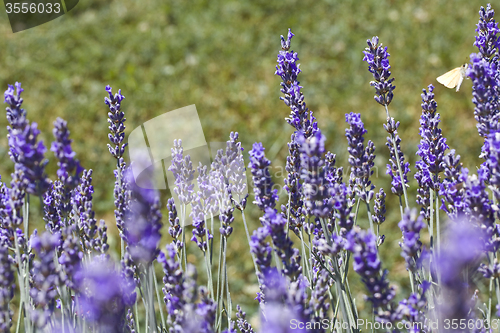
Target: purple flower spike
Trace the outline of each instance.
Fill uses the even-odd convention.
[[[306,138],[303,133],[299,132],[297,137],[297,141],[300,145],[301,175],[303,182],[303,194],[305,198],[304,202],[309,214],[319,217],[327,217],[331,212],[333,203],[329,195],[328,182],[326,178],[324,166],[325,162],[324,158],[325,148],[324,144],[326,139],[319,129],[318,129],[313,136]]]
[[[8,130],[9,154],[10,158],[15,164],[15,168],[21,170],[23,174],[24,189],[28,193],[36,195],[42,195],[50,186],[49,180],[45,172],[45,167],[48,161],[44,157],[46,149],[42,141],[38,141],[39,130],[36,123],[30,124],[26,117],[26,111],[20,107],[23,101],[20,95],[23,90],[20,83],[16,83],[17,94],[11,84],[4,94],[5,98],[4,102],[8,104],[6,116],[9,122]]]
[[[126,319],[127,307],[134,305],[124,295],[129,294],[131,286],[114,266],[114,263],[101,257],[95,257],[95,259],[75,274],[75,281],[77,288],[80,292],[79,297],[79,303],[81,311],[87,321],[99,328],[102,332],[117,333],[124,332],[127,324]]]
[[[291,110],[290,116],[286,118],[286,121],[298,131],[304,132],[306,137],[311,136],[317,129],[317,123],[310,110],[307,108],[302,91],[302,87],[297,79],[298,75],[301,71],[297,62],[299,59],[297,53],[289,50],[291,39],[294,35],[289,28],[289,32],[286,40],[281,35],[281,45],[283,50],[279,51],[275,75],[280,76],[282,80],[281,85],[281,91],[285,96],[280,98]]]
[[[382,271],[381,263],[378,254],[376,238],[371,232],[362,230],[357,226],[347,235],[345,248],[353,254],[353,268],[360,276],[368,291],[367,300],[371,302],[377,320],[383,322],[394,322],[396,314],[392,302],[395,296],[395,291],[393,287],[389,285],[387,278],[387,271]]]
[[[417,264],[420,253],[422,249],[422,243],[420,240],[420,231],[427,226],[423,221],[423,216],[421,215],[417,216],[416,210],[406,209],[402,219],[398,225],[401,230],[403,241],[399,243],[402,250],[401,254],[404,259],[405,257],[406,267],[409,271],[414,272],[417,270]]]
[[[494,20],[494,11],[489,3],[485,9],[482,5],[479,12],[480,18],[476,29],[477,35],[474,44],[479,49],[481,56],[489,60],[497,53],[500,46],[500,36],[496,36],[500,31],[498,27],[498,23]]]
[[[125,97],[121,93],[121,88],[114,96],[112,93],[112,88],[108,85],[105,89],[109,96],[104,98],[105,104],[109,107],[108,118],[109,127],[110,133],[107,135],[112,144],[108,144],[108,148],[112,156],[119,160],[123,156],[127,143],[123,144],[125,127],[124,123],[126,120],[124,112],[121,111],[121,103]]]
[[[474,113],[476,121],[478,122],[477,127],[480,136],[486,138],[489,134],[500,130],[499,120],[498,122],[499,114],[500,101],[498,96],[499,90],[497,79],[497,66],[494,62],[490,63],[479,55],[474,53],[470,55],[471,63],[467,71],[467,76],[471,79],[473,88],[472,96],[472,100],[475,105]],[[484,157],[484,146],[481,157]]]
[[[30,247],[35,250],[38,255],[38,259],[34,260],[31,274],[33,278],[33,283],[30,291],[30,295],[35,305],[36,310],[32,312],[32,317],[38,327],[41,328],[47,324],[55,307],[55,299],[58,294],[57,288],[61,285],[62,282],[59,270],[58,270],[54,261],[55,253],[56,249],[60,246],[61,240],[61,235],[57,233],[53,234],[46,232],[39,236],[35,230],[30,240]]]
[[[127,174],[126,180],[131,190],[130,212],[125,218],[125,233],[128,243],[131,256],[135,263],[142,263],[146,266],[155,259],[159,252],[158,246],[161,236],[160,232],[162,215],[160,209],[159,193],[155,190],[147,189],[139,187],[135,182],[133,177],[131,169]]]
[[[420,156],[420,160],[416,162],[417,171],[415,177],[419,185],[417,199],[417,203],[422,207],[421,212],[428,221],[430,217],[430,190],[434,190],[438,191],[440,187],[440,180],[439,173],[445,170],[445,152],[449,147],[446,143],[446,139],[441,135],[441,130],[438,126],[440,121],[440,116],[437,112],[437,104],[434,99],[433,86],[429,85],[427,91],[423,88],[422,99],[422,114],[420,120],[420,128],[419,130],[421,138],[417,153],[416,154]]]
[[[386,145],[390,151],[390,164],[387,164],[387,169],[386,173],[390,175],[392,179],[392,185],[391,189],[393,193],[399,196],[404,195],[403,186],[409,187],[408,182],[407,175],[410,170],[409,166],[410,166],[409,162],[405,162],[405,158],[400,146],[401,140],[397,132],[397,127],[398,129],[400,123],[395,121],[394,118],[387,118],[387,124],[383,124],[386,131],[391,134],[387,139]],[[403,175],[400,175],[397,165],[397,160],[396,153],[399,158]],[[394,149],[394,141],[396,145],[396,149]]]
[[[78,160],[75,158],[76,154],[71,147],[72,140],[68,138],[70,133],[67,127],[67,122],[60,118],[58,118],[54,123],[53,133],[56,140],[52,144],[51,148],[59,162],[58,163],[59,168],[57,171],[57,176],[63,183],[68,190],[74,189],[78,184],[80,179],[79,178],[83,170]]]
[[[375,146],[371,140],[368,141],[366,148],[364,146],[364,136],[367,132],[361,119],[361,115],[356,113],[345,114],[346,122],[351,126],[345,130],[348,143],[349,162],[352,168],[352,173],[356,178],[356,191],[361,200],[368,202],[371,200],[374,194],[373,190],[375,186],[371,182],[369,178],[373,173],[375,154],[374,156]]]
[[[14,295],[15,287],[15,278],[13,268],[13,258],[9,255],[8,244],[8,240],[3,237],[0,237],[0,312],[0,331],[5,332],[10,332],[10,328],[12,324],[12,319],[13,311],[10,309],[9,304]]]
[[[462,167],[462,163],[460,161],[460,155],[455,155],[455,150],[451,150],[445,157],[443,160],[444,166],[444,178],[440,188],[439,195],[443,196],[441,209],[445,210],[451,220],[456,220],[461,214],[465,213],[466,205],[464,197],[465,195],[465,190],[463,189],[463,185],[467,179],[468,175],[468,170]]]
[[[363,61],[368,62],[368,70],[373,76],[375,80],[370,82],[370,85],[375,87],[376,94],[374,98],[378,103],[384,106],[388,106],[391,102],[393,98],[393,91],[395,87],[392,83],[395,78],[390,78],[391,72],[388,58],[390,55],[387,51],[387,47],[384,47],[380,44],[377,35],[370,40],[367,40],[368,47],[363,51],[364,55]]]
[[[273,189],[273,183],[269,169],[271,162],[265,156],[264,149],[262,143],[254,143],[252,149],[249,153],[250,157],[250,162],[247,168],[250,168],[253,178],[255,199],[254,202],[263,212],[268,208],[274,208],[278,199],[277,189]]]
[[[180,140],[174,140],[174,145],[172,149],[172,163],[168,170],[172,172],[175,178],[175,186],[174,191],[177,195],[181,203],[187,205],[193,200],[194,190],[193,191],[194,186],[192,183],[194,179],[194,171],[191,160],[189,155],[184,156],[182,145],[182,141]]]
[[[252,327],[248,321],[246,319],[246,313],[242,311],[240,305],[237,305],[237,311],[236,315],[238,319],[237,320],[237,324],[239,329],[241,333],[254,333],[254,331]]]
[[[435,264],[435,268],[439,274],[441,294],[439,296],[442,301],[438,307],[439,317],[442,319],[449,318],[472,319],[470,316],[474,314],[474,305],[472,301],[473,292],[475,288],[473,281],[473,276],[479,265],[483,246],[479,228],[473,226],[468,220],[464,219],[451,224],[447,234],[444,239],[443,246]]]

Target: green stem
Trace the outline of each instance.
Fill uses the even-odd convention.
[[[163,311],[162,303],[159,291],[158,283],[156,278],[156,274],[154,274],[154,267],[152,266],[151,268],[154,282],[158,304],[160,311],[161,320],[163,328],[167,329],[166,328],[166,324]]]

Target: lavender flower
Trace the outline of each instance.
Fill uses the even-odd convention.
[[[340,228],[339,234],[344,238],[348,233],[354,226],[355,214],[352,210],[353,204],[352,200],[350,198],[351,194],[351,190],[344,183],[336,184],[333,189],[334,197],[333,196],[335,212],[335,220]]]
[[[277,199],[278,201],[277,189],[273,189],[274,184],[271,178],[269,168],[271,163],[265,156],[264,149],[262,143],[253,143],[253,149],[249,151],[250,161],[248,168],[250,168],[253,178],[255,199],[253,203],[255,204],[264,212],[268,207],[274,209]]]
[[[191,160],[189,155],[184,157],[182,145],[182,140],[174,140],[174,147],[171,149],[172,153],[172,164],[168,170],[172,172],[175,178],[175,186],[174,191],[179,198],[181,203],[187,205],[192,201],[193,197],[193,189],[194,185],[192,183],[194,179],[194,172]]]
[[[238,209],[242,210],[246,207],[246,203],[248,194],[244,195],[247,189],[245,164],[242,152],[241,142],[238,141],[239,136],[238,132],[231,132],[230,137],[226,144],[226,158],[221,161],[226,163],[224,174],[228,184],[228,188],[237,205],[236,205]]]
[[[204,252],[207,250],[207,241],[213,237],[205,226],[205,222],[206,218],[212,211],[215,201],[213,196],[214,192],[213,186],[209,182],[209,178],[207,174],[207,167],[200,164],[198,168],[199,175],[197,180],[199,189],[191,205],[192,209],[190,216],[192,217],[194,229],[193,230],[193,236],[191,240],[196,242],[199,248]],[[229,225],[232,221],[221,227],[221,232],[228,236],[232,233],[232,228],[230,225]]]
[[[482,5],[479,12],[480,18],[475,31],[478,34],[475,38],[474,44],[479,50],[482,57],[490,60],[493,56],[498,55],[498,49],[500,46],[500,37],[496,35],[500,32],[500,30],[497,23],[494,18],[494,11],[489,3],[485,9]]]
[[[443,180],[440,188],[439,195],[443,196],[441,209],[446,211],[450,219],[455,220],[465,211],[466,205],[464,198],[465,192],[463,185],[467,179],[468,174],[468,170],[462,167],[462,163],[460,161],[460,155],[455,155],[455,150],[451,150],[443,159],[444,167],[444,174],[445,178]],[[447,201],[448,205],[445,205]]]
[[[301,177],[303,181],[303,194],[305,198],[304,202],[309,214],[319,217],[325,217],[331,212],[332,204],[332,200],[324,200],[329,198],[327,183],[325,178],[324,161],[323,155],[325,151],[324,143],[325,139],[319,128],[312,137],[306,138],[303,133],[299,132],[297,138],[297,142],[301,145],[300,149],[301,169]]]
[[[200,297],[200,302],[197,306],[196,313],[200,321],[200,328],[199,333],[215,333],[215,322],[217,309],[217,305],[208,295],[208,293],[205,287],[199,287]]]
[[[23,174],[23,182],[25,185],[27,193],[37,195],[41,195],[47,190],[50,185],[45,171],[45,167],[48,161],[44,157],[46,149],[42,141],[38,142],[39,131],[36,123],[29,124],[29,122],[26,118],[26,111],[21,109],[22,101],[20,95],[23,90],[20,83],[16,83],[17,93],[14,93],[14,88],[11,84],[5,92],[5,98],[4,102],[8,104],[7,111],[7,118],[10,125],[8,128],[9,133],[8,138],[10,151],[9,154],[13,162],[15,162],[16,168],[21,170]]]
[[[163,266],[164,276],[163,281],[165,285],[163,289],[165,303],[167,308],[168,316],[167,322],[171,329],[170,332],[182,332],[182,325],[184,321],[184,316],[183,311],[185,303],[185,300],[183,296],[185,290],[184,289],[185,285],[183,284],[184,278],[184,274],[179,264],[175,259],[176,253],[176,249],[172,244],[166,245],[166,251],[164,254],[161,250],[157,260]]]
[[[121,103],[125,97],[121,93],[121,89],[113,96],[112,89],[108,84],[105,89],[109,96],[103,100],[109,109],[107,122],[108,121],[110,133],[107,135],[113,145],[108,144],[108,148],[111,155],[117,159],[117,166],[114,172],[115,177],[114,194],[114,198],[115,208],[114,212],[117,226],[119,230],[120,236],[123,240],[127,240],[124,231],[125,215],[129,214],[128,202],[130,199],[130,192],[124,179],[127,172],[127,166],[123,158],[123,156],[127,143],[123,144],[125,127],[124,123],[126,120],[124,112],[121,109]]]
[[[417,203],[422,207],[421,210],[425,218],[429,220],[430,208],[430,190],[438,191],[440,187],[440,182],[439,173],[445,170],[444,153],[449,147],[446,143],[446,139],[441,135],[441,130],[438,126],[440,121],[440,116],[437,112],[437,102],[434,100],[433,85],[428,85],[428,93],[424,88],[422,95],[422,114],[420,120],[420,126],[419,133],[422,138],[418,147],[417,155],[421,158],[416,164],[417,171],[415,177],[419,184],[417,199]]]
[[[131,171],[128,172],[126,180],[130,186],[132,200],[130,203],[130,211],[125,220],[125,232],[127,241],[130,248],[130,254],[135,263],[142,263],[146,266],[152,262],[156,257],[159,251],[158,246],[161,236],[160,232],[162,215],[160,209],[160,203],[157,191],[139,187],[135,182]]]
[[[312,259],[313,265],[312,271],[311,292],[311,299],[309,303],[309,307],[315,314],[313,317],[313,323],[323,323],[324,319],[328,320],[328,313],[330,306],[328,299],[328,292],[332,284],[332,282],[327,271],[321,267],[319,263],[315,262],[316,260]],[[321,330],[317,330],[317,332],[321,332]]]
[[[405,299],[400,302],[397,310],[398,316],[403,319],[401,323],[413,333],[428,332],[427,305],[426,291],[431,287],[431,283],[427,281],[423,281],[421,285],[420,284],[418,293],[412,293],[408,299]]]
[[[292,110],[289,116],[285,120],[299,132],[303,132],[306,138],[310,137],[317,129],[317,123],[310,110],[307,107],[304,101],[304,97],[301,91],[302,87],[297,79],[298,75],[301,71],[297,62],[299,59],[297,53],[289,50],[291,40],[294,35],[289,28],[287,39],[281,36],[281,45],[282,51],[279,51],[275,74],[281,77],[282,81],[280,90],[285,96],[280,98]]]
[[[252,327],[248,321],[246,319],[246,313],[242,311],[240,305],[237,305],[237,311],[236,315],[237,319],[237,324],[239,329],[241,333],[254,333],[254,331]]]
[[[387,271],[382,271],[381,263],[378,254],[376,238],[371,232],[362,230],[356,227],[348,234],[346,239],[345,248],[353,254],[353,270],[359,274],[369,293],[366,297],[372,304],[376,319],[381,322],[394,322],[395,318],[395,312],[392,302],[395,296],[395,291],[393,287],[389,285],[387,278]]]
[[[125,97],[121,93],[121,88],[114,96],[112,93],[112,89],[108,84],[105,89],[109,96],[104,99],[105,103],[109,108],[108,116],[108,120],[110,133],[108,134],[108,138],[114,146],[108,143],[108,148],[112,156],[116,158],[120,165],[120,160],[123,156],[127,143],[123,144],[125,127],[124,123],[126,120],[125,115],[123,111],[121,111],[121,104]]]
[[[61,239],[61,234],[52,234],[45,232],[40,236],[38,236],[36,229],[30,240],[30,244],[31,248],[35,249],[38,255],[39,260],[34,260],[31,274],[33,280],[30,295],[37,309],[32,314],[32,319],[40,329],[46,325],[55,308],[55,299],[58,294],[57,288],[62,284],[60,274],[54,262],[55,250],[60,245]]]
[[[288,194],[290,199],[286,204],[281,206],[282,214],[289,222],[289,229],[298,234],[300,229],[303,225],[305,220],[303,209],[302,186],[300,182],[300,154],[299,149],[300,145],[296,141],[296,133],[292,133],[291,140],[288,144],[289,156],[287,156],[287,160],[285,168],[287,172],[287,176],[284,181],[284,187]]]
[[[169,225],[170,223],[169,232],[170,235],[173,239],[172,244],[175,248],[177,253],[179,253],[184,245],[180,238],[182,231],[177,214],[177,210],[176,208],[174,199],[170,198],[167,202],[167,209],[169,213]]]
[[[373,196],[374,192],[373,193],[374,186],[368,178],[373,174],[374,161],[375,157],[374,153],[375,149],[373,142],[369,140],[365,149],[364,145],[364,136],[367,132],[361,119],[361,114],[351,113],[345,115],[346,117],[346,121],[351,127],[345,130],[348,143],[349,162],[352,167],[352,172],[356,178],[357,187],[356,188],[356,192],[362,201],[369,202]]]
[[[383,189],[384,188],[380,188],[379,192],[375,194],[374,209],[374,213],[372,216],[373,222],[378,225],[382,224],[385,220],[386,210],[385,203],[386,195]]]
[[[478,54],[470,54],[471,64],[467,71],[467,76],[471,79],[473,88],[472,96],[472,100],[475,105],[474,114],[478,124],[476,125],[478,129],[479,135],[485,138],[491,133],[499,130],[500,126],[498,122],[499,112],[499,100],[498,93],[499,89],[496,77],[497,75],[497,66],[494,62],[490,63]],[[485,157],[483,152],[481,157]]]
[[[54,124],[53,134],[56,140],[52,144],[51,148],[59,162],[58,165],[57,175],[64,185],[68,192],[74,189],[79,183],[80,179],[80,175],[83,170],[79,161],[75,158],[76,154],[71,147],[72,140],[68,138],[70,133],[67,127],[67,122],[58,117]]]
[[[25,186],[24,175],[23,170],[19,168],[12,174],[11,187],[8,193],[9,197],[9,204],[6,208],[7,216],[7,223],[12,231],[15,228],[23,223],[23,217],[21,212],[25,195]]]
[[[269,227],[263,226],[255,230],[254,231],[251,237],[250,246],[250,250],[255,256],[256,260],[256,264],[260,272],[257,272],[257,276],[260,282],[262,282],[264,277],[267,273],[271,267],[271,259],[272,249],[270,245],[266,240],[267,237],[270,236],[271,231]],[[261,296],[258,301],[261,302],[262,298]]]
[[[127,324],[126,319],[127,308],[133,305],[128,298],[123,297],[131,292],[130,287],[126,280],[114,266],[112,262],[97,256],[86,266],[81,269],[75,276],[75,282],[79,293],[79,303],[81,311],[87,321],[99,327],[102,332],[118,333],[124,332]]]
[[[56,198],[58,195],[54,186],[54,183],[52,183],[47,191],[43,195],[43,204],[44,216],[43,218],[46,224],[46,229],[52,233],[60,232],[63,225],[59,214],[58,207],[59,206],[56,202]]]
[[[92,197],[93,199],[94,188],[92,184],[92,169],[88,170],[84,170],[79,184],[72,198],[72,206],[76,209],[75,216],[78,222],[79,234],[82,240],[82,244],[87,251],[91,251],[94,247],[95,237],[97,230],[95,215],[93,208]]]
[[[395,79],[390,77],[391,73],[390,70],[391,66],[390,66],[388,58],[390,55],[387,51],[387,47],[384,48],[379,42],[377,35],[370,40],[367,40],[368,47],[363,51],[364,55],[363,61],[367,62],[369,66],[368,67],[369,72],[372,73],[375,80],[370,82],[371,86],[375,87],[376,94],[374,98],[378,103],[384,106],[388,106],[391,102],[393,98],[393,91],[395,87],[392,83]]]
[[[66,229],[67,234],[64,241],[62,245],[62,252],[58,260],[66,275],[63,282],[70,288],[73,288],[74,284],[74,277],[75,273],[79,270],[83,256],[83,252],[81,252],[79,247],[79,243],[75,236],[71,233],[71,229]]]
[[[439,272],[441,292],[440,297],[442,300],[438,308],[439,312],[439,317],[442,319],[446,318],[469,319],[470,313],[474,306],[471,301],[474,288],[473,281],[473,276],[479,264],[482,246],[481,232],[466,220],[462,220],[450,225],[450,229],[445,238],[445,242],[435,263],[435,269]]]
[[[268,207],[264,215],[260,220],[264,227],[268,227],[271,235],[274,246],[279,258],[283,261],[283,273],[292,280],[295,280],[302,270],[300,263],[301,256],[299,255],[299,251],[293,247],[293,243],[286,233],[286,220],[274,210]]]
[[[8,239],[0,239],[0,332],[9,332],[11,326],[13,311],[10,309],[9,304],[14,295],[15,285],[15,280],[13,268],[13,258],[9,255],[8,244]]]
[[[427,225],[422,221],[423,217],[422,215],[417,216],[416,210],[406,209],[401,221],[397,224],[401,230],[403,241],[399,243],[402,250],[401,254],[404,259],[405,257],[406,267],[409,271],[414,272],[417,270],[417,266],[418,258],[422,248],[422,243],[420,240],[420,231]]]
[[[401,140],[397,132],[400,122],[395,122],[394,118],[387,118],[387,124],[384,124],[384,127],[389,134],[386,145],[390,151],[390,164],[387,164],[387,171],[386,173],[390,175],[392,179],[392,185],[391,189],[394,194],[400,196],[404,193],[403,186],[409,187],[408,182],[407,175],[410,170],[410,164],[406,162],[400,146]],[[397,163],[398,157],[401,167],[402,175],[400,174]],[[396,149],[393,147],[396,146]]]

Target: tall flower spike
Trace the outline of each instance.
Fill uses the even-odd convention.
[[[169,213],[169,225],[170,223],[169,232],[170,235],[173,239],[172,244],[175,248],[176,252],[179,253],[184,245],[180,238],[182,231],[177,213],[177,208],[176,210],[175,202],[173,198],[169,198],[167,202],[167,209]]]
[[[351,126],[345,130],[348,143],[349,162],[352,168],[352,172],[356,178],[356,191],[361,200],[368,202],[371,200],[374,194],[373,190],[375,187],[371,182],[369,178],[373,173],[375,154],[374,156],[375,146],[371,140],[368,141],[366,148],[364,146],[364,136],[367,132],[361,119],[361,114],[351,113],[345,115],[346,122]]]
[[[125,97],[121,93],[120,89],[116,95],[112,95],[112,88],[108,85],[105,89],[109,96],[110,97],[105,97],[104,102],[109,107],[108,118],[109,128],[110,132],[108,136],[113,145],[108,144],[108,148],[112,156],[117,159],[117,166],[114,172],[115,177],[114,196],[115,209],[114,211],[116,222],[121,238],[125,240],[124,227],[124,216],[128,214],[129,207],[127,203],[130,199],[130,192],[124,179],[126,174],[127,166],[123,158],[123,156],[127,143],[123,144],[125,127],[124,123],[126,120],[124,112],[121,109],[121,103]]]
[[[375,194],[374,211],[374,213],[372,217],[374,223],[378,225],[382,224],[385,220],[386,210],[385,203],[386,195],[383,189],[384,188],[380,188],[379,192]]]
[[[211,213],[215,203],[214,196],[214,187],[210,184],[206,166],[204,166],[200,163],[198,169],[199,175],[197,179],[199,190],[193,197],[193,201],[191,205],[192,209],[190,216],[192,217],[194,229],[193,230],[193,236],[191,240],[196,242],[199,248],[204,252],[207,250],[207,242],[213,237],[206,226],[205,220]],[[230,222],[221,226],[221,232],[228,236],[232,233],[232,228],[229,224],[233,221],[223,221],[226,222]]]
[[[13,311],[10,309],[9,304],[14,295],[15,285],[15,280],[13,268],[13,260],[9,253],[7,239],[0,239],[0,313],[0,332],[10,332],[10,328],[12,323],[12,319]]]
[[[130,168],[126,178],[131,190],[131,198],[129,214],[125,218],[125,232],[129,247],[131,256],[135,263],[142,263],[146,266],[155,259],[159,252],[158,246],[161,236],[160,232],[162,215],[161,213],[159,195],[156,190],[147,189],[139,187],[135,182]]]
[[[387,164],[387,169],[386,173],[390,175],[392,179],[392,185],[391,189],[393,193],[399,196],[404,195],[403,186],[408,187],[408,182],[407,175],[410,170],[409,166],[410,166],[409,162],[405,162],[405,158],[400,146],[401,140],[397,133],[397,129],[400,123],[395,121],[394,118],[387,118],[387,124],[384,124],[384,127],[389,134],[391,135],[387,137],[386,145],[390,151],[390,164]],[[399,172],[397,164],[397,160],[396,153],[399,158],[400,163],[402,171],[402,176]],[[396,146],[396,149],[394,149],[394,142]]]
[[[478,122],[477,127],[480,136],[486,138],[489,134],[500,130],[499,119],[499,111],[500,101],[498,96],[499,88],[496,76],[498,69],[496,63],[490,63],[479,55],[474,53],[470,55],[471,63],[467,71],[467,75],[471,79],[473,89],[472,93],[473,97],[472,100],[475,105],[474,113],[476,121]],[[482,151],[481,157],[487,158]]]
[[[107,85],[105,89],[109,96],[104,98],[105,104],[109,107],[108,118],[109,127],[110,133],[107,135],[112,144],[108,144],[108,148],[112,156],[118,160],[123,157],[124,152],[127,145],[127,143],[123,144],[125,133],[124,134],[125,128],[124,122],[126,121],[125,115],[123,111],[121,111],[121,104],[125,97],[121,93],[121,89],[119,89],[117,94],[113,95],[111,86]]]
[[[303,181],[303,186],[304,202],[309,214],[319,217],[326,217],[331,211],[332,205],[332,201],[329,195],[328,183],[325,177],[325,172],[324,167],[325,161],[323,156],[325,152],[325,137],[318,128],[313,137],[306,138],[303,133],[298,133],[297,141],[300,145],[301,173],[301,177]]]
[[[78,223],[79,233],[84,249],[90,252],[94,246],[94,240],[97,230],[97,223],[93,209],[93,204],[92,202],[94,190],[92,183],[92,169],[88,170],[84,170],[81,178],[81,182],[78,186],[72,198],[72,206],[76,211],[75,218]]]
[[[190,203],[193,198],[194,186],[192,183],[194,179],[194,171],[191,160],[189,155],[184,156],[182,145],[182,141],[180,140],[174,140],[174,145],[172,149],[172,163],[168,170],[172,172],[175,178],[175,186],[174,191],[177,195],[181,203],[186,205]]]
[[[51,148],[59,162],[58,165],[57,176],[63,183],[68,191],[70,191],[78,185],[80,180],[80,175],[83,170],[79,161],[75,158],[76,154],[71,147],[72,140],[69,137],[70,133],[67,127],[67,122],[58,117],[54,124],[53,134],[55,138],[55,142],[52,142]]]
[[[32,318],[39,328],[43,328],[48,322],[55,308],[55,299],[58,293],[57,289],[62,282],[59,272],[54,261],[55,251],[59,247],[61,240],[61,234],[52,234],[45,232],[39,236],[36,229],[30,240],[30,246],[38,253],[38,260],[34,260],[31,273],[33,281],[32,286],[30,291],[30,295],[33,300],[36,309],[32,314]]]
[[[264,213],[267,207],[274,209],[277,199],[278,201],[277,189],[273,189],[274,184],[272,180],[269,168],[272,163],[265,156],[264,149],[262,143],[254,143],[252,149],[249,153],[250,157],[250,162],[247,168],[250,168],[253,178],[255,199],[254,202]]]
[[[474,45],[479,49],[481,56],[489,61],[493,56],[498,55],[498,48],[500,48],[500,36],[496,36],[500,31],[498,27],[498,23],[494,20],[494,10],[492,9],[489,3],[485,9],[482,5],[479,12],[480,17],[477,25],[476,32],[478,34],[475,39]]]
[[[164,285],[163,292],[165,296],[164,301],[167,308],[168,315],[167,322],[170,328],[169,332],[174,332],[178,333],[182,332],[182,325],[184,321],[184,315],[183,310],[186,301],[183,296],[184,292],[184,274],[179,263],[175,260],[176,256],[176,249],[172,244],[166,245],[166,252],[161,251],[158,257],[158,261],[162,266],[165,275],[163,279]]]
[[[90,263],[82,268],[75,276],[76,287],[79,292],[78,301],[80,306],[80,310],[87,322],[98,328],[103,332],[116,333],[124,332],[127,324],[126,318],[127,308],[133,305],[128,298],[123,297],[131,292],[131,286],[114,266],[113,262],[101,257],[95,257]]]
[[[285,120],[298,131],[302,131],[306,137],[310,137],[317,129],[317,123],[310,110],[308,109],[304,100],[304,96],[301,91],[302,87],[297,79],[298,75],[301,71],[297,62],[299,59],[297,53],[289,50],[291,40],[294,35],[289,28],[287,39],[281,36],[281,43],[282,51],[279,51],[275,75],[280,76],[282,80],[280,89],[284,96],[279,98],[292,110],[289,116]]]
[[[4,94],[5,98],[4,102],[10,106],[6,107],[9,124],[8,129],[9,155],[15,164],[15,168],[22,171],[26,192],[35,195],[42,195],[50,186],[49,180],[45,171],[45,167],[48,161],[44,157],[46,149],[42,141],[38,141],[39,130],[36,123],[30,124],[26,117],[26,111],[21,109],[22,99],[20,95],[23,90],[20,83],[16,83],[17,93],[14,93],[14,87],[10,85]]]
[[[245,195],[247,188],[245,163],[242,152],[243,148],[238,140],[239,136],[238,132],[231,132],[230,137],[226,144],[226,158],[227,164],[225,174],[231,194],[237,205],[236,206],[241,210],[245,208],[248,194]]]
[[[390,55],[387,51],[387,47],[383,47],[379,42],[379,38],[375,35],[371,40],[367,40],[368,47],[363,51],[364,55],[363,61],[368,62],[368,70],[373,76],[375,80],[370,82],[371,86],[375,87],[376,94],[374,98],[378,103],[384,106],[388,106],[391,102],[393,98],[393,91],[395,87],[392,83],[395,79],[390,77],[391,73],[390,70],[391,66],[390,66],[388,58]]]
[[[420,128],[419,130],[421,138],[417,153],[420,158],[416,163],[417,170],[415,177],[419,185],[417,199],[417,203],[422,207],[421,210],[427,220],[430,218],[430,190],[439,191],[441,181],[439,175],[445,168],[445,152],[449,147],[446,143],[446,139],[441,135],[441,130],[438,126],[440,121],[440,116],[437,112],[437,104],[434,99],[433,86],[429,85],[427,91],[423,88],[422,99],[422,114],[420,120]]]
[[[420,254],[422,246],[422,242],[420,240],[420,231],[427,225],[422,220],[423,216],[421,215],[417,216],[416,210],[406,209],[402,219],[398,225],[401,230],[403,241],[399,243],[402,250],[401,254],[404,259],[405,257],[406,267],[409,271],[414,272],[417,270],[417,266],[418,258]]]
[[[254,333],[254,331],[251,325],[246,319],[246,314],[241,308],[239,304],[237,306],[237,311],[236,315],[237,319],[237,324],[239,329],[241,333]]]
[[[393,287],[389,285],[387,277],[387,271],[381,271],[382,268],[377,249],[376,238],[371,232],[362,230],[356,226],[347,236],[345,246],[353,255],[353,270],[359,274],[368,291],[367,300],[372,303],[374,313],[378,321],[395,323],[395,309],[392,303],[395,296],[395,291]]]
[[[467,179],[468,174],[468,170],[462,167],[462,163],[460,161],[460,155],[455,155],[455,150],[451,150],[443,159],[444,167],[444,178],[441,184],[439,195],[443,196],[441,208],[445,211],[450,219],[455,220],[462,214],[463,214],[466,208],[466,204],[464,199],[465,191],[463,185]]]

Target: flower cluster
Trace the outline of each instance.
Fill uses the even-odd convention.
[[[393,91],[395,87],[392,83],[395,78],[390,78],[391,74],[390,69],[391,67],[388,58],[390,55],[387,51],[387,47],[383,47],[379,42],[379,38],[375,35],[371,40],[367,40],[368,47],[363,51],[364,55],[363,61],[368,62],[368,70],[372,73],[375,80],[370,82],[371,86],[375,87],[376,94],[374,98],[378,103],[384,106],[388,106],[391,102],[393,98]]]
[[[474,45],[478,48],[482,56],[488,60],[492,59],[493,56],[498,55],[498,50],[500,47],[500,36],[496,36],[500,31],[498,27],[498,23],[494,20],[494,10],[492,9],[489,3],[485,9],[482,5],[479,12],[480,18],[476,30],[477,35],[475,39]]]

